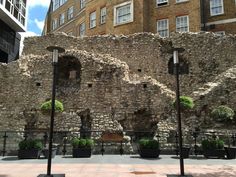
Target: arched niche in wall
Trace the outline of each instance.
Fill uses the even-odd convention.
[[[60,58],[59,57],[58,68],[58,85],[62,87],[80,87],[81,77],[81,64],[78,58],[71,56],[64,56]]]
[[[179,74],[189,74],[189,65],[188,61],[185,60],[181,57],[179,57]],[[174,71],[174,66],[173,57],[171,57],[168,62],[168,70],[169,74],[175,74]]]

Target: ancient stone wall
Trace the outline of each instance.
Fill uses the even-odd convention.
[[[64,113],[56,115],[55,124],[55,130],[79,132],[83,129],[88,130],[114,130],[155,131],[164,132],[163,142],[167,141],[168,137],[176,127],[176,121],[175,112],[172,105],[175,95],[175,76],[168,74],[168,65],[172,58],[170,51],[172,47],[182,47],[186,50],[180,55],[180,59],[189,65],[190,74],[180,76],[181,86],[181,95],[187,95],[193,97],[196,105],[192,111],[183,114],[183,125],[186,130],[198,127],[205,128],[221,128],[235,129],[235,124],[226,125],[217,123],[208,116],[210,112],[215,106],[227,105],[234,109],[236,105],[235,97],[236,77],[235,65],[236,47],[235,36],[228,36],[220,37],[210,33],[188,34],[174,34],[169,38],[162,39],[156,35],[145,33],[126,36],[99,36],[80,38],[71,37],[61,34],[56,34],[40,37],[34,37],[26,39],[23,55],[19,60],[8,64],[0,64],[0,77],[1,81],[0,94],[0,130],[24,130],[28,128],[47,130],[49,125],[49,116],[42,114],[39,108],[43,102],[51,98],[52,76],[51,54],[46,51],[46,47],[52,45],[58,45],[65,48],[66,52],[60,55],[58,66],[57,99],[63,102],[65,109]],[[93,136],[97,136],[96,132]]]

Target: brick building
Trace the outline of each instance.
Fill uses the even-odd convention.
[[[104,34],[130,34],[138,32],[147,32],[158,33],[163,37],[169,36],[170,32],[186,32],[211,31],[223,34],[232,33],[236,33],[236,0],[111,0],[52,0],[45,22],[43,34],[46,34],[52,32],[64,32],[70,35],[77,36]]]
[[[8,63],[15,60],[19,57],[19,49],[21,37],[19,33],[20,32],[25,32],[26,30],[26,14],[27,10],[26,6],[27,4],[27,0],[0,0],[0,62],[4,63]]]

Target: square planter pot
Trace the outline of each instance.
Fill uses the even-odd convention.
[[[72,153],[74,159],[75,158],[81,158],[79,157],[86,158],[91,157],[91,155],[92,149],[90,148],[73,148],[73,155]]]
[[[212,149],[214,150],[210,149],[205,149],[207,150],[203,150],[203,154],[205,158],[225,158],[225,150],[223,149]]]
[[[43,149],[42,152],[44,157],[47,158],[48,158],[49,152],[49,150],[47,149]],[[52,148],[52,158],[54,158],[56,156],[57,148]]]
[[[225,149],[227,159],[235,159],[236,157],[236,147],[224,147]]]
[[[189,153],[191,148],[189,147],[182,147],[182,157],[185,158],[189,158]]]
[[[160,150],[158,149],[146,149],[140,148],[139,153],[142,158],[158,158],[160,154]]]
[[[29,149],[31,150],[18,150],[18,158],[21,159],[36,159],[40,157],[41,151],[42,150],[33,149]]]

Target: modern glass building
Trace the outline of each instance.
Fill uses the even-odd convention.
[[[25,32],[26,30],[26,24],[27,4],[27,0],[0,0],[0,62],[4,63],[8,63],[15,60],[19,58],[19,50],[21,37],[19,33],[20,32]]]

